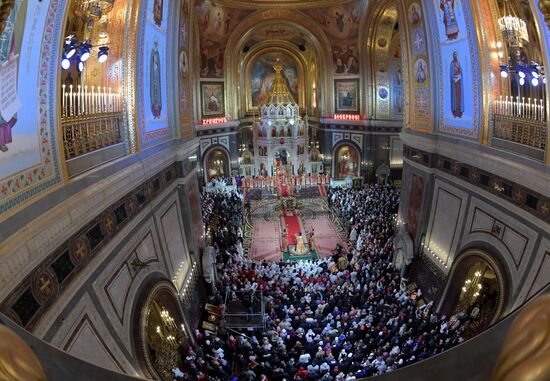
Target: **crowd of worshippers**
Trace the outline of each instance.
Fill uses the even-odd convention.
[[[222,260],[226,262],[231,254],[230,253],[237,252],[241,257],[244,253],[243,244],[243,232],[242,227],[244,222],[242,206],[243,202],[243,198],[242,194],[236,191],[224,191],[204,192],[201,196],[201,201],[203,217],[203,222],[206,228],[208,239],[215,250],[220,256],[217,255],[217,261]]]
[[[364,190],[332,190],[328,192],[328,202],[346,221],[355,237],[350,248],[337,248],[334,256],[313,261],[258,263],[250,260],[237,251],[224,234],[216,244],[219,252],[218,267],[221,276],[217,287],[220,301],[222,292],[262,291],[266,301],[266,330],[238,333],[229,331],[216,334],[201,330],[196,331],[197,345],[188,348],[185,360],[185,378],[199,380],[347,380],[383,374],[439,353],[463,341],[461,315],[447,318],[434,313],[431,303],[419,305],[391,264],[393,228],[391,220],[399,201],[399,192],[393,186],[373,186]],[[227,194],[215,198],[211,210],[221,219],[231,220],[231,205],[236,205],[236,196]],[[224,200],[228,207],[221,207]]]

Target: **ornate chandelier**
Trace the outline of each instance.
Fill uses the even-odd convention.
[[[110,12],[114,4],[114,0],[81,0],[79,4],[75,13],[79,15],[86,21],[97,21],[103,16]]]
[[[519,50],[524,46],[524,43],[529,43],[529,37],[526,22],[514,14],[512,7],[508,4],[508,0],[505,0],[504,7],[504,16],[499,18],[498,21],[499,28],[503,38],[510,48],[516,51],[516,55],[520,54]]]

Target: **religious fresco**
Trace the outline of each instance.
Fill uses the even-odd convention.
[[[275,76],[275,72],[273,67],[278,61],[283,67],[282,73],[288,87],[293,97],[295,102],[299,103],[299,82],[298,80],[299,72],[297,64],[290,56],[281,52],[271,52],[261,56],[252,64],[251,77],[252,104],[254,107],[266,104],[271,86]]]
[[[223,82],[201,82],[201,97],[202,115],[208,117],[217,116],[221,116],[225,115],[224,102],[224,86]]]
[[[1,81],[0,94],[0,179],[13,173],[40,162],[40,156],[38,142],[38,132],[35,126],[36,122],[25,124],[25,113],[23,100],[28,104],[26,97],[21,90],[25,89],[25,77],[21,72],[23,67],[22,42],[26,24],[27,14],[27,1],[16,1],[15,5],[8,18],[6,28],[0,36],[0,75]]]
[[[215,178],[219,176],[229,176],[229,159],[226,152],[220,149],[213,149],[207,156],[205,162],[205,168],[207,176],[207,181],[210,181]]]
[[[335,80],[336,108],[336,112],[347,112],[358,113],[359,111],[360,100],[359,97],[359,80],[355,79],[350,80]]]
[[[197,2],[196,13],[199,21],[200,39],[200,78],[223,78],[224,74],[224,56],[226,44],[233,29],[250,11],[227,8],[210,1],[202,1]]]
[[[149,132],[161,129],[166,128],[168,123],[167,112],[167,52],[166,48],[167,40],[168,16],[167,16],[169,0],[153,0],[148,2],[143,44],[144,54],[143,67],[144,89],[144,100],[145,132]]]
[[[359,25],[361,20],[360,16],[364,9],[363,3],[351,3],[349,4],[339,5],[328,8],[309,10],[307,11],[320,25],[326,33],[330,40],[333,58],[334,72],[337,76],[351,76],[359,74],[358,39]]]
[[[245,45],[251,47],[260,42],[268,40],[273,40],[275,39],[288,41],[297,45],[303,44],[305,40],[302,32],[296,28],[288,25],[272,25],[270,24],[268,25],[261,26],[255,29],[253,35],[247,40]]]
[[[192,122],[193,118],[192,111],[192,101],[189,70],[189,1],[182,1],[180,9],[179,31],[178,38],[178,72],[179,112],[181,135],[182,138],[194,135],[193,132]]]
[[[455,0],[439,0],[439,7],[441,11],[443,16],[444,32],[448,40],[452,40],[457,39],[460,31],[455,10]],[[456,0],[457,5],[459,4],[459,0]]]
[[[57,19],[66,3],[62,0],[45,0],[40,2],[24,0],[16,0],[13,8],[8,17],[6,27],[0,36],[0,214],[33,195],[60,182],[61,178],[55,140],[56,134],[51,111],[54,106],[50,103],[54,89],[50,86],[51,70],[56,67],[58,46],[52,43],[61,26],[61,22]]]
[[[403,68],[401,58],[401,48],[400,37],[397,32],[392,39],[390,51],[391,54],[390,59],[390,76],[391,80],[390,84],[391,88],[391,114],[400,117],[404,115],[404,85]]]
[[[428,76],[428,66],[426,62],[423,58],[420,58],[415,62],[414,67],[414,77],[416,81],[418,84],[422,84],[427,80]]]
[[[354,177],[359,175],[359,163],[360,163],[358,150],[350,145],[342,145],[337,151],[335,155],[335,172],[336,178],[341,179],[345,178],[349,176]]]
[[[477,137],[479,120],[477,108],[478,96],[478,75],[473,72],[479,70],[473,67],[477,55],[476,38],[468,28],[468,23],[472,24],[471,15],[468,2],[461,0],[434,0],[434,9],[439,16],[437,24],[440,49],[440,69],[442,81],[440,85],[441,108],[440,112],[441,126],[442,131],[473,137]]]
[[[392,63],[395,45],[393,47],[394,42],[399,40],[399,35],[396,31],[397,21],[397,9],[393,6],[384,10],[383,14],[377,19],[376,24],[368,27],[374,29],[374,34],[372,38],[376,41],[373,51],[367,55],[372,58],[372,64],[376,70],[374,73],[375,77],[374,83],[375,87],[375,112],[373,116],[378,119],[389,119],[391,116],[391,96],[392,76],[394,75]]]
[[[433,124],[430,115],[432,111],[430,83],[431,79],[430,73],[431,69],[429,64],[430,60],[428,51],[425,25],[424,10],[420,1],[408,1],[402,5],[405,15],[404,20],[408,25],[408,40],[400,41],[407,44],[408,52],[404,60],[408,66],[400,68],[396,60],[392,65],[392,69],[395,74],[392,80],[396,87],[396,92],[404,92],[402,104],[399,97],[393,98],[392,113],[399,115],[400,106],[406,102],[405,99],[410,96],[408,103],[410,107],[405,117],[406,121],[406,126],[414,130],[425,131],[429,130]],[[409,94],[404,94],[405,85],[403,81],[405,77],[408,84]],[[399,53],[396,52],[393,54],[398,57]],[[407,73],[402,71],[407,68]],[[401,68],[401,72],[397,71]],[[397,85],[401,82],[401,86]]]
[[[408,19],[411,26],[415,26],[419,24],[421,22],[422,12],[422,11],[419,4],[417,3],[411,3],[408,9]]]

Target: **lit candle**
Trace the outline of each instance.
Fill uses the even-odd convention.
[[[97,112],[100,113],[102,112],[101,105],[101,89],[98,85],[97,89],[96,98],[96,102]]]
[[[106,87],[103,87],[103,112],[108,112],[107,105],[107,91]]]
[[[85,101],[84,90],[84,86],[82,86],[80,90],[80,109],[81,115],[84,114],[85,110]]]
[[[90,111],[90,104],[89,100],[88,85],[84,86],[85,96],[85,111],[87,115]]]
[[[521,98],[521,102],[519,106],[519,114],[523,119],[523,110],[525,103],[525,98]]]
[[[66,118],[66,95],[65,84],[62,84],[62,100],[63,110],[63,114]]]
[[[95,107],[95,101],[94,86],[91,86],[91,92],[90,96],[91,106],[91,113],[95,113],[96,112]]]
[[[76,99],[78,103],[78,108],[77,106],[78,114],[78,115],[82,114],[82,94],[80,93],[81,87],[80,89],[80,85],[78,85],[78,90],[77,94]]]
[[[109,112],[113,112],[114,111],[113,108],[113,104],[112,91],[110,87],[109,88],[109,98],[108,96],[109,104]]]
[[[71,116],[74,115],[73,112],[73,85],[70,85],[70,93],[69,97],[70,109],[70,114]]]
[[[527,115],[528,113],[527,117],[530,119],[532,119],[532,115],[531,102],[531,98],[528,98],[527,111]]]
[[[507,95],[505,100],[503,101],[505,102],[504,107],[504,114],[507,115],[508,115],[508,95]]]
[[[68,98],[69,98],[69,94],[67,93],[65,93],[64,96],[65,109],[64,110],[64,117],[67,117],[68,115],[68,106],[67,106],[69,101]]]

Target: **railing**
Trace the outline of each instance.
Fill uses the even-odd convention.
[[[514,144],[506,144],[493,140],[493,144],[519,153],[523,153],[540,159],[546,149],[548,129],[546,124],[547,118],[543,100],[521,98],[517,97],[502,97],[494,103],[494,115],[493,138]],[[514,145],[518,144],[526,147],[526,150]],[[531,148],[540,152],[528,152]]]
[[[122,115],[119,111],[99,114],[79,116],[73,116],[62,119],[63,136],[66,159],[70,159],[89,152],[115,144],[119,143],[123,141],[120,130],[120,126]]]
[[[66,159],[74,158],[86,153],[110,146],[122,142],[121,125],[122,118],[120,94],[113,92],[109,89],[91,86],[89,92],[87,86],[78,86],[74,92],[72,85],[67,87],[63,84],[62,88],[63,96],[61,121],[65,155]]]

